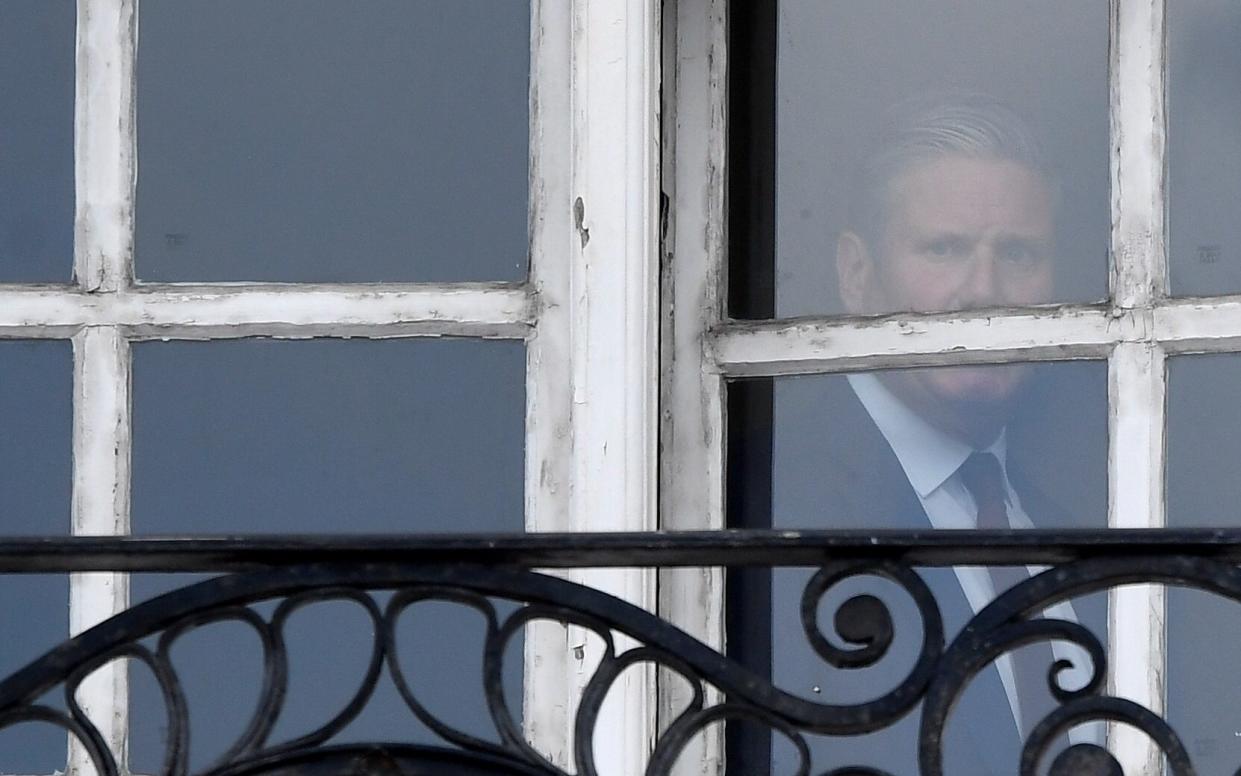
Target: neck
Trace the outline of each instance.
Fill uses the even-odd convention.
[[[924,416],[928,421],[945,433],[969,445],[976,450],[985,450],[994,444],[1004,427],[1003,415],[994,416],[983,407],[975,414],[945,413],[940,417],[932,417]]]
[[[1011,410],[1010,401],[949,400],[929,394],[918,385],[899,379],[885,379],[886,375],[881,378],[885,386],[903,403],[927,422],[945,434],[966,444],[976,450],[985,450],[995,442],[1006,425]],[[898,377],[894,372],[890,377]]]

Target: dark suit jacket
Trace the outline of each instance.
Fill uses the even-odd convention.
[[[772,518],[776,528],[846,528],[927,530],[931,524],[894,453],[843,377],[788,382],[777,388]],[[890,602],[896,621],[897,638],[888,657],[877,666],[863,670],[839,671],[824,665],[806,646],[797,612],[801,591],[811,572],[780,571],[772,579],[772,668],[777,686],[826,703],[859,702],[882,694],[903,680],[922,646],[917,611],[893,585],[877,589],[873,583],[854,590],[842,589],[836,603],[863,587]],[[998,672],[993,666],[974,678],[950,718],[944,736],[944,772],[953,776],[975,776],[1017,773],[1021,744]],[[811,742],[814,772],[845,765],[872,765],[896,774],[918,774],[916,751],[920,708],[887,730],[865,736],[845,738],[817,738]],[[947,637],[950,641],[974,614],[952,569],[921,570],[939,604]],[[1010,458],[1009,476],[1027,514],[1038,527],[1063,527],[1071,524],[1069,517],[1022,477]],[[1074,601],[1078,617],[1102,635],[1105,613],[1098,601]],[[791,772],[795,757],[775,746],[773,773]],[[820,607],[820,621],[829,628],[834,605],[830,599]]]

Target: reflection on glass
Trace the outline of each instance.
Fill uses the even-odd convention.
[[[133,520],[135,533],[419,533],[523,530],[524,350],[519,342],[316,341],[306,342],[149,343],[135,346],[134,385]],[[290,695],[273,740],[293,738],[325,722],[358,686],[374,634],[358,605],[336,602],[313,605],[295,615],[285,630],[290,650]],[[253,635],[242,628],[212,628],[190,637],[174,654],[198,705],[194,762],[202,765],[228,747],[257,696],[255,677],[262,666]],[[481,736],[488,736],[486,711],[468,678],[481,675],[481,619],[464,607],[425,605],[401,618],[398,640],[407,662],[433,633],[440,654],[455,654],[459,662],[423,662],[414,679],[442,716]],[[406,739],[419,726],[386,678],[365,714],[342,734],[344,740]],[[158,767],[162,708],[153,682],[135,688],[133,752],[139,766]],[[132,582],[138,601],[191,581],[181,577],[139,578]],[[509,698],[521,698],[521,640],[508,657]],[[457,683],[459,693],[444,692],[440,679]],[[414,737],[429,742],[434,738],[425,730]]]
[[[67,535],[70,529],[72,380],[72,353],[67,342],[0,342],[0,429],[0,535]],[[5,635],[0,650],[0,676],[7,676],[68,637],[68,579],[61,575],[0,575],[0,631]],[[28,725],[0,734],[0,773],[48,773],[65,768],[66,751],[64,730],[44,725]]]
[[[1048,3],[983,0],[947,0],[930,5],[916,0],[883,3],[786,1],[779,6],[777,70],[776,282],[778,315],[939,311],[1104,298],[1109,221],[1107,81],[1108,10],[1105,4],[1058,0]]]
[[[168,281],[270,280],[277,281],[453,281],[521,279],[526,267],[529,5],[525,0],[373,0],[362,4],[331,0],[218,0],[195,2],[160,0],[142,4],[137,98],[140,142],[136,251],[137,271],[142,279]]]
[[[6,0],[0,4],[0,282],[68,282],[73,266],[74,180],[73,160],[75,3],[71,0]]]
[[[1106,364],[1082,363],[965,366],[783,379],[734,385],[730,390],[772,391],[770,515],[729,514],[730,524],[803,529],[1003,529],[1101,527],[1106,526]],[[829,633],[836,605],[863,591],[892,603],[896,640],[889,655],[872,669],[834,670],[816,656],[803,635],[798,606],[810,571],[781,570],[770,576],[753,573],[737,578],[730,593],[749,600],[740,610],[751,623],[732,623],[730,640],[744,633],[740,653],[781,688],[823,703],[856,703],[878,697],[904,679],[922,646],[919,620],[911,600],[894,585],[871,579],[837,587],[819,608],[822,625]],[[1018,759],[1020,738],[1051,708],[1047,693],[1004,687],[995,668],[979,677],[952,716],[946,732],[947,774],[1010,773]],[[860,763],[894,773],[916,773],[916,713],[892,729],[844,743],[828,738],[812,739],[813,772]],[[963,568],[925,570],[924,576],[936,597],[951,638],[996,592],[1029,576]],[[1103,598],[1078,599],[1054,616],[1072,616],[1102,635],[1106,621]],[[776,748],[772,773],[793,772],[797,760]],[[1045,650],[1044,672],[1053,658],[1073,658],[1066,644]],[[1038,651],[1015,659],[1014,666],[1037,664]],[[1094,741],[1098,727],[1073,734]]]
[[[1236,413],[1238,388],[1241,384],[1241,354],[1178,357],[1169,361],[1167,465],[1167,521],[1170,528],[1209,527],[1241,527],[1241,478],[1238,474],[1241,457],[1241,422]],[[1241,696],[1241,680],[1232,649],[1212,649],[1208,645],[1234,643],[1241,634],[1241,604],[1210,595],[1171,587],[1168,596],[1168,720],[1182,736],[1199,774],[1233,774],[1241,761],[1241,722],[1237,717],[1235,699]]]
[[[1241,292],[1241,205],[1241,94],[1236,86],[1241,82],[1241,6],[1232,0],[1185,0],[1168,4],[1169,59],[1168,148],[1170,254],[1171,290],[1180,295],[1209,295]]]

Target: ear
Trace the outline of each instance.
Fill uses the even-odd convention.
[[[859,314],[874,311],[874,301],[873,296],[876,280],[876,270],[873,258],[865,241],[853,231],[844,231],[839,236],[837,245],[836,264],[838,279],[838,291],[846,312]]]

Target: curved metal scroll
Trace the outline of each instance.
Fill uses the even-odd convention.
[[[225,620],[244,624],[257,634],[265,657],[261,696],[251,720],[224,754],[201,773],[213,776],[272,776],[288,774],[567,774],[527,743],[501,681],[506,646],[530,621],[551,620],[575,624],[598,635],[605,653],[583,693],[575,726],[574,771],[581,776],[598,772],[592,747],[599,707],[614,681],[628,667],[641,662],[665,667],[685,678],[693,688],[691,703],[660,733],[646,771],[649,776],[667,775],[689,741],[709,726],[731,719],[762,725],[790,740],[802,758],[798,776],[810,773],[806,734],[853,735],[889,727],[922,703],[918,751],[921,772],[930,776],[943,774],[942,731],[968,682],[1002,653],[1036,640],[1066,639],[1082,646],[1093,662],[1086,686],[1069,691],[1058,684],[1063,661],[1049,667],[1048,684],[1060,705],[1035,727],[1012,771],[1030,775],[1065,730],[1086,720],[1113,719],[1143,730],[1165,753],[1170,773],[1182,776],[1195,773],[1183,745],[1169,726],[1145,708],[1103,694],[1107,655],[1093,634],[1076,624],[1042,617],[1041,612],[1058,601],[1128,583],[1149,582],[1189,586],[1241,601],[1241,571],[1231,565],[1201,558],[1147,556],[1086,559],[1062,565],[1013,588],[980,612],[950,644],[946,644],[939,609],[924,579],[910,567],[889,561],[844,561],[823,566],[802,593],[801,616],[807,640],[821,660],[844,671],[874,665],[888,653],[896,624],[883,601],[857,595],[836,608],[832,637],[823,634],[817,617],[824,594],[843,580],[857,575],[883,577],[897,584],[917,607],[922,633],[920,654],[903,680],[879,698],[860,703],[820,703],[793,696],[647,612],[596,590],[531,571],[470,565],[320,564],[214,578],[143,603],[68,641],[0,683],[0,728],[31,720],[58,725],[80,740],[101,775],[119,776],[120,769],[98,731],[73,699],[79,683],[93,670],[118,657],[139,660],[152,670],[168,710],[168,737],[162,772],[168,776],[188,774],[189,718],[185,694],[168,651],[192,629]],[[326,724],[291,741],[272,742],[272,731],[284,705],[289,670],[283,626],[298,608],[328,599],[359,603],[369,617],[376,633],[366,671],[356,692]],[[396,648],[395,622],[409,606],[428,600],[449,602],[479,611],[485,620],[484,693],[498,742],[475,737],[436,717],[409,684]],[[346,746],[333,744],[333,738],[364,709],[385,669],[412,714],[443,740],[445,747],[428,747],[399,742]],[[1055,754],[1051,774],[1119,774],[1119,764],[1104,749],[1079,743]],[[67,712],[40,704],[41,697],[62,686]],[[862,763],[823,776],[883,773]],[[497,598],[518,603],[516,610],[502,617],[493,603]],[[267,601],[278,602],[270,617],[262,616],[250,605]],[[618,651],[616,632],[634,639],[639,646]],[[717,689],[724,701],[710,705],[708,688]],[[382,607],[374,592],[396,591]]]

